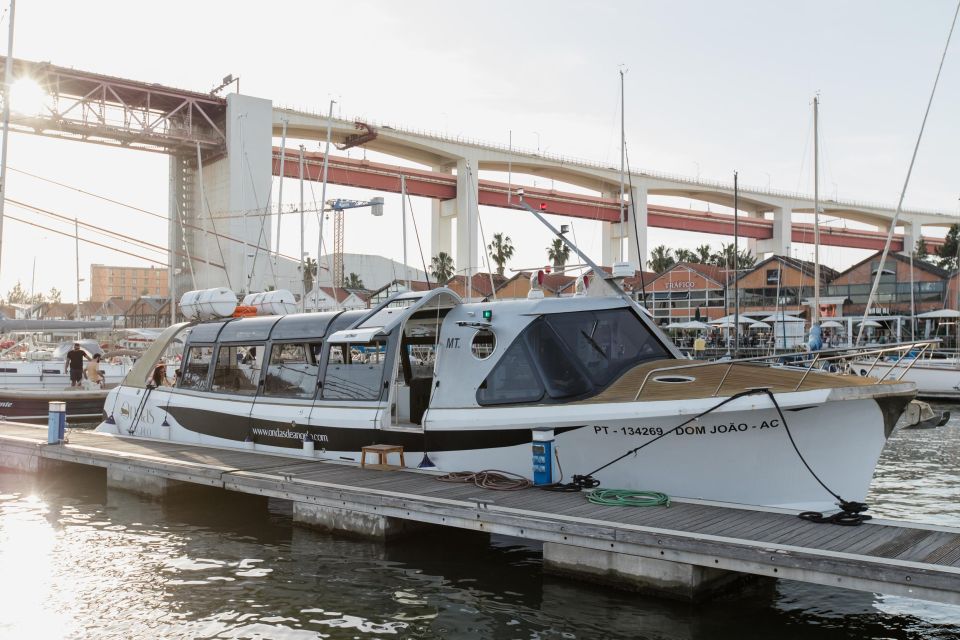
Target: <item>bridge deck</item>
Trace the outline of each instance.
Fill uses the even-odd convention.
[[[178,443],[125,438],[72,429],[66,445],[46,445],[46,428],[3,421],[0,425],[0,465],[5,455],[34,457],[130,471],[176,480],[392,517],[517,536],[523,538],[707,566],[734,571],[960,604],[960,529],[900,522],[874,520],[858,528],[810,523],[785,510],[677,499],[669,508],[606,507],[590,504],[581,493],[554,493],[534,489],[501,493],[467,485],[438,482],[434,473],[411,470],[361,470],[358,465],[240,450],[224,450]]]

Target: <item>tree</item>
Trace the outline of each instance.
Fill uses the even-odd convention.
[[[652,270],[657,273],[661,273],[672,267],[676,262],[672,254],[672,250],[664,245],[659,245],[652,250],[649,265]]]
[[[559,273],[563,273],[566,264],[569,258],[570,252],[570,248],[565,244],[561,238],[555,238],[551,244],[546,248],[548,259],[552,262],[554,270]]]
[[[938,249],[937,254],[939,258],[938,265],[942,268],[950,270],[957,267],[958,239],[960,235],[960,225],[954,223],[950,228],[946,237],[943,245]]]
[[[735,257],[735,251],[734,244],[723,243],[719,252],[715,253],[711,258],[710,263],[716,266],[738,270],[748,269],[754,266],[756,259],[748,249],[742,249]]]
[[[915,246],[914,255],[914,259],[925,261],[929,260],[929,254],[924,240],[921,236],[917,241]]]
[[[445,252],[441,251],[431,259],[430,269],[430,273],[440,285],[445,285],[455,273],[455,268],[453,260],[451,256]]]
[[[704,244],[697,247],[696,251],[697,257],[697,262],[705,264],[709,264],[711,260],[713,253],[712,247],[708,244]]]
[[[492,259],[497,265],[497,274],[503,277],[506,263],[514,254],[514,249],[510,237],[506,236],[502,233],[495,233],[491,242],[487,247],[490,253]]]
[[[303,278],[304,287],[304,291],[308,293],[313,289],[314,280],[317,274],[317,261],[309,257],[305,259]]]
[[[675,258],[677,262],[682,262],[693,263],[698,262],[698,256],[692,251],[685,249],[677,249],[676,251]]]
[[[359,290],[366,289],[363,282],[359,275],[351,271],[343,288],[356,290],[361,289]]]
[[[47,299],[52,303],[60,303],[62,300],[62,293],[57,287],[52,287],[47,295]]]
[[[6,297],[8,304],[25,304],[30,302],[31,297],[23,288],[19,280],[18,280],[13,289],[8,292]]]

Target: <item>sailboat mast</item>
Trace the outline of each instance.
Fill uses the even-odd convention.
[[[621,100],[621,153],[620,176],[620,195],[619,199],[620,211],[620,234],[618,238],[618,249],[617,253],[619,261],[623,261],[623,238],[625,227],[625,209],[624,204],[625,182],[624,178],[625,172],[625,118],[624,107],[625,103],[624,88],[624,70],[620,68]]]
[[[7,154],[9,131],[10,105],[10,90],[13,72],[13,52],[15,0],[10,0],[10,7],[7,55],[5,66],[5,74],[2,92],[3,98],[2,125],[2,143],[0,143],[0,264],[2,264],[2,238],[4,211],[7,189],[6,181],[7,165]]]
[[[313,303],[315,312],[319,310],[319,283],[321,274],[320,262],[323,245],[323,240],[324,214],[326,203],[326,192],[328,181],[328,176],[329,156],[332,133],[332,112],[335,101],[331,99],[329,105],[325,148],[322,175],[321,200],[319,211],[319,233],[317,253],[317,273],[315,277]],[[338,301],[336,288],[343,283],[332,282],[332,290],[334,301]]]
[[[734,171],[734,240],[733,263],[734,293],[734,352],[733,357],[737,359],[739,350],[739,313],[740,309],[739,300],[738,271],[739,252],[738,243],[739,238],[738,221],[738,172]]]
[[[819,150],[818,117],[819,96],[814,96],[814,104],[814,223],[814,306],[811,326],[819,325],[820,315],[820,260],[819,255],[820,243],[819,220],[820,205],[819,192]]]
[[[76,320],[80,321],[80,284],[79,261],[79,242],[78,221],[75,217],[75,250],[76,296]]]
[[[299,147],[299,155],[298,159],[299,169],[299,187],[300,203],[299,207],[300,217],[300,254],[299,259],[300,265],[301,287],[301,311],[305,313],[306,307],[306,299],[308,292],[306,288],[305,241],[304,218],[304,153],[305,149],[303,143]],[[319,259],[317,265],[317,277],[319,277]],[[322,225],[322,220],[323,212],[321,207],[320,216]]]

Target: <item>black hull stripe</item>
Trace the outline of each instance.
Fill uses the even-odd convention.
[[[324,448],[336,451],[359,451],[362,447],[377,443],[382,444],[401,445],[409,451],[441,451],[473,450],[506,447],[531,443],[532,437],[531,429],[457,430],[431,430],[424,433],[413,433],[367,428],[348,428],[332,426],[319,426],[293,425],[289,422],[272,421],[201,409],[170,406],[168,411],[181,426],[201,434],[240,442],[251,440],[258,444],[301,449],[303,440],[308,437],[314,441],[316,448]],[[582,426],[555,428],[557,434],[583,427]],[[266,432],[275,432],[282,435],[271,435]]]

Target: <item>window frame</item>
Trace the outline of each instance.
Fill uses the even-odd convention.
[[[227,342],[223,343],[217,343],[215,356],[212,362],[214,367],[209,379],[207,392],[224,395],[237,395],[245,397],[258,397],[263,380],[264,368],[261,366],[257,374],[256,380],[251,380],[253,386],[253,390],[225,389],[220,389],[214,388],[214,383],[219,367],[221,350],[228,349],[248,348],[255,347],[266,352],[266,342]],[[240,372],[239,366],[242,362],[235,362],[235,371]]]

